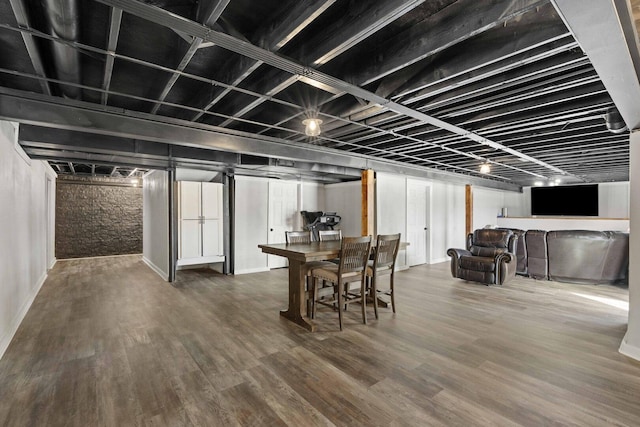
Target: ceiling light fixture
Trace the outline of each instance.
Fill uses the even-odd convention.
[[[319,136],[321,132],[320,126],[323,122],[322,120],[315,118],[309,118],[302,121],[303,125],[305,125],[305,134],[308,136]]]
[[[491,172],[491,168],[489,163],[487,162],[480,166],[480,173],[483,174],[488,174]]]

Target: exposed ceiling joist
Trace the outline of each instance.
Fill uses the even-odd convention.
[[[66,101],[53,103],[39,99],[39,95],[0,90],[0,118],[38,126],[71,130],[82,132],[182,145],[199,148],[207,148],[236,153],[266,153],[268,157],[330,164],[359,169],[371,168],[382,171],[388,171],[432,179],[445,179],[453,182],[466,183],[473,182],[489,187],[515,191],[520,191],[520,186],[420,167],[413,167],[399,162],[387,161],[363,155],[359,155],[322,147],[301,147],[300,145],[264,136],[260,137],[226,129],[168,118],[161,118],[149,114],[98,110],[92,104],[75,101]]]
[[[312,40],[308,43],[315,47],[312,56],[307,55],[302,63],[311,64],[315,67],[325,64],[334,59],[355,45],[361,42],[377,31],[394,21],[408,11],[420,5],[425,0],[376,0],[376,2],[361,2],[353,3],[356,9],[332,24],[332,28],[326,30],[330,37]],[[328,89],[334,93],[343,92],[329,84],[324,84],[316,79],[310,78],[302,73],[296,79],[289,76],[271,76],[267,81],[267,87],[259,90],[271,96],[276,95],[299,80],[316,87]],[[263,97],[244,106],[239,107],[233,115],[240,118],[268,99]],[[224,127],[230,124],[233,120],[227,120],[220,125]],[[295,56],[304,56],[299,51]],[[357,24],[353,22],[357,17]]]
[[[165,85],[157,101],[164,101],[167,96],[180,76],[180,72],[184,71],[203,42],[201,38],[194,36],[189,46],[182,59],[176,68],[177,72],[173,73]],[[212,27],[221,15],[228,4],[230,0],[214,0],[207,2],[203,2],[201,10],[207,10],[201,14],[203,14],[201,22],[206,26]],[[162,104],[156,103],[150,112],[155,115]]]
[[[281,19],[269,26],[263,27],[257,31],[256,37],[260,45],[266,49],[275,52],[284,46],[300,32],[309,25],[332,5],[336,0],[307,0],[296,2],[295,6],[285,15]],[[237,86],[262,65],[262,61],[258,61],[245,56],[231,58],[233,59],[222,68],[226,70],[225,81],[230,81],[232,86]],[[212,96],[206,96],[206,100],[200,100],[194,105],[204,105],[204,111],[209,110],[227,95],[231,89],[225,88],[218,91]],[[191,120],[197,121],[205,114],[201,112],[195,115]]]
[[[578,2],[570,0],[552,0],[556,8],[582,48],[587,55],[628,127],[633,130],[640,128],[640,85],[639,76],[634,63],[633,57],[638,55],[636,43],[630,47],[627,43],[627,36],[623,33],[623,28],[636,28],[629,23],[631,15],[626,8],[628,1],[620,2],[596,0],[585,0]],[[618,11],[616,4],[625,9]],[[636,50],[633,56],[630,49]]]
[[[44,66],[36,43],[33,37],[30,34],[22,32],[21,35],[35,72],[39,77],[46,77]],[[31,28],[28,15],[23,0],[9,0],[18,25],[25,28]],[[41,79],[40,84],[44,93],[48,95],[52,94],[49,84],[45,81]]]
[[[107,104],[114,64],[115,58],[113,54],[116,51],[119,35],[122,17],[122,10],[118,8],[111,8],[110,23],[107,50],[110,54],[106,55],[104,71],[104,75],[102,87],[104,91],[102,94],[102,104],[105,105]]]
[[[483,145],[500,150],[547,168],[552,171],[560,174],[571,175],[561,169],[472,132],[379,96],[367,90],[307,67],[271,52],[238,39],[232,36],[212,30],[200,24],[170,13],[162,9],[130,0],[97,0],[103,3],[120,8],[128,12],[161,25],[177,29],[193,36],[214,42],[224,48],[263,62],[295,76],[303,76],[332,87],[339,91],[347,92],[355,96],[383,106],[398,113],[462,136]]]
[[[546,3],[546,0],[524,0],[506,3],[506,9],[504,3],[473,0],[462,0],[455,3],[399,34],[392,40],[388,41],[382,48],[385,56],[372,56],[369,63],[362,64],[358,74],[352,76],[347,80],[356,82],[360,85],[365,85],[386,76],[391,73],[439,52],[455,44],[459,43],[487,30],[503,24],[508,21]],[[452,17],[464,14],[474,18],[462,22],[458,25],[450,25],[456,20]]]

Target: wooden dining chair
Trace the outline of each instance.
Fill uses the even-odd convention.
[[[340,330],[343,330],[343,307],[356,302],[360,302],[362,307],[362,315],[363,323],[366,324],[366,300],[367,296],[366,275],[367,263],[371,247],[371,236],[363,237],[346,237],[342,239],[339,264],[324,267],[314,268],[311,273],[313,279],[312,284],[312,306],[311,317],[315,319],[318,304],[327,305],[338,311]],[[319,284],[321,280],[331,284],[333,297],[328,299],[320,298],[319,291]],[[360,286],[359,290],[350,291],[345,284],[360,281]]]
[[[306,277],[305,295],[307,306],[307,316],[310,316],[312,304],[311,301],[311,296],[312,282],[311,273],[314,268],[322,267],[330,265],[334,265],[329,261],[310,261],[303,265],[304,270],[303,273]],[[311,231],[285,231],[286,244],[308,244],[312,242]]]
[[[301,243],[306,244],[312,242],[311,235],[311,231],[285,231],[286,244],[290,244]]]
[[[396,313],[396,309],[394,287],[395,266],[399,249],[401,233],[389,235],[378,235],[373,257],[368,263],[367,269],[366,273],[370,290],[370,295],[373,300],[375,317],[378,318],[378,294],[389,295],[393,313]],[[389,275],[389,288],[384,290],[379,289],[378,277],[385,275]]]
[[[341,240],[342,238],[341,230],[318,230],[318,232],[319,240],[322,241]]]

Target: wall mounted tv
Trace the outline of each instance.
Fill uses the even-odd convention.
[[[589,184],[587,185],[555,186],[551,187],[531,187],[531,215],[562,216],[598,216],[598,184]]]

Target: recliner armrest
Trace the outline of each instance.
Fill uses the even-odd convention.
[[[453,277],[458,277],[458,271],[460,258],[463,256],[470,256],[472,255],[470,251],[464,249],[448,248],[447,253],[451,258],[451,264],[450,262],[451,272]]]
[[[517,264],[517,258],[515,253],[509,252],[505,252],[496,256],[496,265],[497,277],[496,284],[503,285],[507,281],[514,277],[516,272]]]
[[[504,262],[509,263],[514,262],[512,261],[517,261],[517,258],[515,254],[510,252],[505,252],[501,254],[500,254],[495,258],[500,261],[504,260]]]
[[[458,259],[462,256],[472,256],[471,252],[467,250],[463,249],[449,248],[447,251],[447,255],[448,255],[457,259]]]

